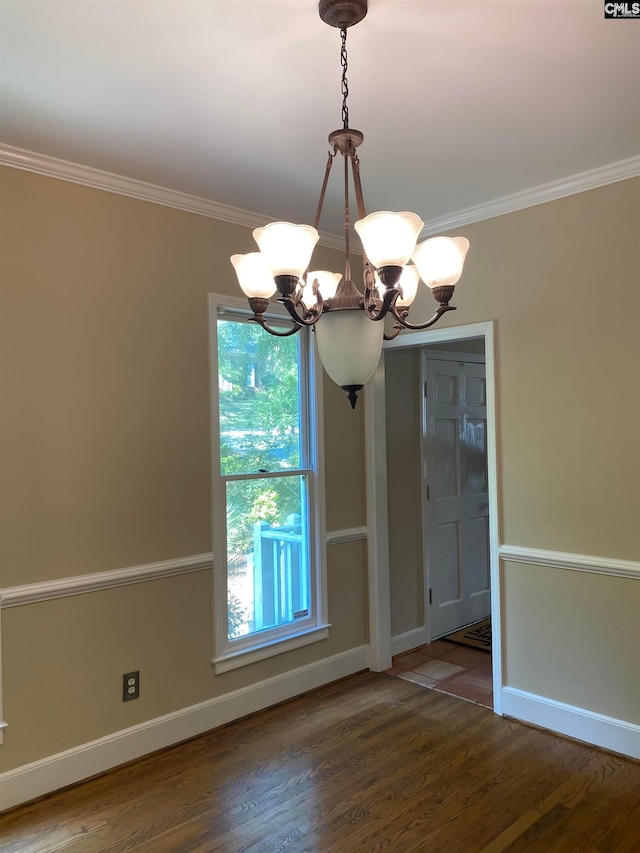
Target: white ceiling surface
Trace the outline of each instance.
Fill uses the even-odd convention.
[[[273,217],[312,222],[328,150],[327,134],[341,126],[340,33],[320,21],[315,0],[22,0],[0,0],[2,142]],[[366,134],[359,156],[367,209],[414,210],[426,221],[640,154],[640,21],[603,19],[603,0],[370,0],[368,16],[348,34],[351,125]],[[341,232],[342,171],[337,160],[321,230]]]

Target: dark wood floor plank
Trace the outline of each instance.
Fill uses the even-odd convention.
[[[637,853],[640,848],[640,813],[638,808],[630,808],[620,821],[605,832],[594,845],[594,853],[610,853],[614,851],[618,853]]]
[[[576,745],[560,738],[553,738],[552,748],[540,749],[541,738],[546,741],[548,737],[539,732],[528,730],[526,738],[518,743],[518,750],[504,750],[504,762],[502,767],[486,768],[476,787],[458,802],[462,813],[456,818],[455,827],[451,828],[445,824],[432,836],[434,843],[462,842],[470,827],[482,826],[480,837],[475,829],[477,839],[488,844],[491,839],[502,834],[512,823],[517,822],[522,814],[532,810],[542,815],[556,805],[555,799],[549,800],[549,779],[553,780],[554,789],[573,779],[579,784],[585,785],[587,776],[580,772],[580,761],[575,769],[566,766],[568,760],[581,758],[576,753]],[[598,761],[598,754],[583,748],[586,757],[591,754],[593,765]]]
[[[0,849],[5,853],[307,853],[425,853],[498,853],[530,851],[541,853],[639,853],[640,765],[493,715],[488,709],[385,675],[364,673],[219,729],[48,798],[0,816]]]

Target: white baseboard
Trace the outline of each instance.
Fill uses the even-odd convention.
[[[428,632],[426,626],[422,626],[391,638],[391,651],[393,657],[425,644],[429,643]]]
[[[305,692],[367,668],[368,646],[361,646],[320,661],[307,665],[224,695],[146,722],[32,763],[0,774],[0,810],[5,810],[140,757],[197,735]]]
[[[640,760],[640,726],[629,722],[610,717],[510,687],[504,687],[502,691],[502,710],[505,715],[607,750]]]

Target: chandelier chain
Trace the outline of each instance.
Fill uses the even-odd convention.
[[[328,134],[329,150],[313,228],[286,222],[272,223],[253,232],[261,253],[235,254],[231,259],[253,315],[248,318],[271,335],[282,337],[292,335],[304,328],[315,328],[319,320],[326,315],[356,318],[361,317],[378,324],[378,334],[353,332],[354,323],[346,322],[341,332],[340,322],[324,321],[317,327],[319,355],[327,373],[348,395],[351,406],[355,408],[357,394],[374,370],[380,355],[383,340],[392,340],[404,329],[415,331],[430,328],[446,313],[456,309],[450,303],[470,242],[464,238],[437,237],[429,239],[414,249],[423,222],[415,213],[384,211],[367,215],[365,205],[357,150],[364,140],[363,132],[349,127],[347,29],[361,20],[367,13],[368,0],[319,0],[320,18],[329,25],[339,29],[341,38],[341,82],[343,127]],[[318,230],[332,165],[338,153],[342,156],[344,171],[344,236],[345,258],[344,275],[320,270],[312,276],[307,271],[313,248],[320,236]],[[434,315],[424,323],[408,322],[409,306],[420,279],[418,272],[429,285],[438,306]],[[355,228],[361,241],[364,293],[352,282],[350,265],[352,213],[350,202],[351,192],[355,197],[358,220]],[[271,327],[264,316],[275,292],[293,324],[284,331]],[[306,241],[306,266],[303,270],[297,248],[299,238]],[[412,245],[396,245],[396,231],[413,237]],[[387,334],[383,328],[385,317],[392,317],[396,322]],[[322,293],[325,283],[332,285],[331,296],[325,300]],[[410,256],[416,261],[413,269],[405,263]],[[432,281],[432,261],[436,267],[437,280]]]
[[[342,110],[343,126],[344,130],[349,128],[349,112],[347,102],[349,92],[347,76],[348,64],[347,50],[346,46],[347,32],[347,28],[341,28],[341,62],[342,68],[341,89],[343,97]]]

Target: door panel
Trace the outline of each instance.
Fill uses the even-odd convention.
[[[480,593],[484,593],[490,586],[489,563],[488,516],[469,519],[467,523],[468,549],[470,554],[474,555],[472,570],[466,573],[467,589],[470,596]]]
[[[489,563],[486,404],[485,365],[481,363],[430,358],[424,352],[425,397],[423,427],[425,469],[425,550],[431,595],[430,618],[431,637],[435,638],[490,615],[490,578]]]
[[[466,389],[467,405],[474,406],[472,405],[486,406],[486,383],[484,377],[477,377],[467,376],[466,385]]]
[[[434,398],[439,403],[455,405],[458,397],[457,380],[457,376],[437,375],[434,378]]]
[[[437,450],[437,465],[434,472],[435,476],[436,492],[441,500],[449,497],[456,498],[458,493],[458,486],[460,474],[459,469],[458,426],[456,420],[442,418],[435,423],[435,442]]]
[[[435,532],[435,554],[442,568],[441,577],[440,594],[442,601],[455,601],[459,599],[462,587],[459,569],[460,569],[459,526],[457,522],[453,522],[437,525]]]
[[[465,490],[468,495],[478,493],[487,494],[486,435],[486,420],[467,419],[465,435],[466,451],[463,455],[465,466],[464,474],[465,480]]]

